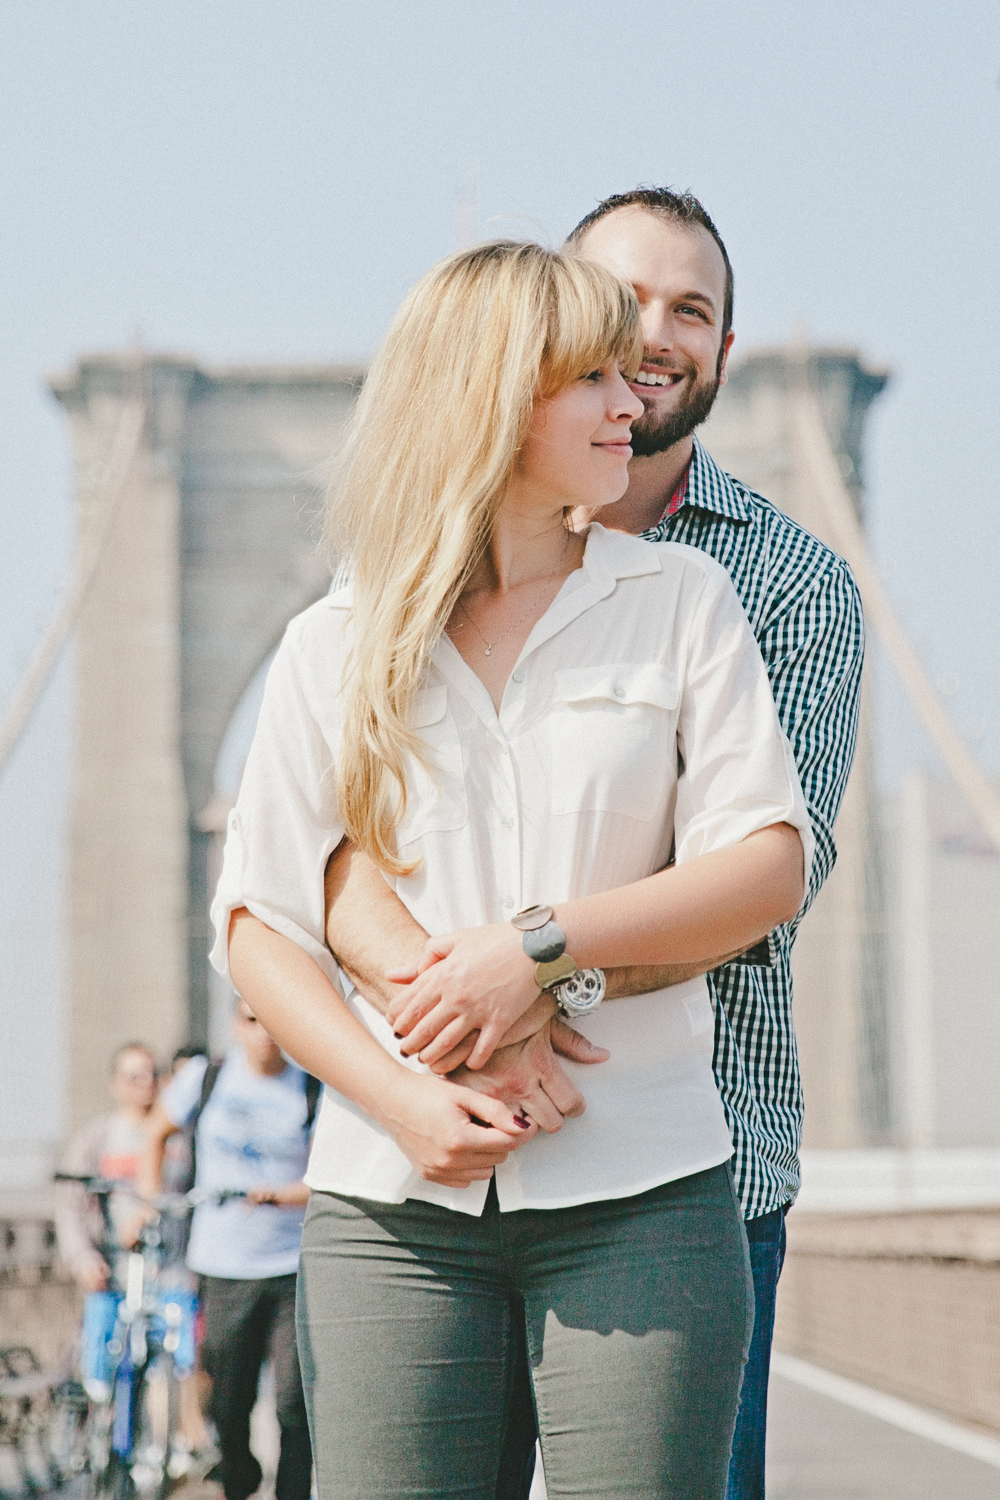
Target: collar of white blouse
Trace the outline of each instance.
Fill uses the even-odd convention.
[[[522,662],[587,610],[612,594],[619,580],[660,573],[662,569],[658,546],[626,533],[610,531],[598,523],[591,523],[581,567],[569,574],[552,603],[536,623],[525,643],[512,672],[514,683]],[[498,717],[488,692],[447,636],[442,636],[434,653],[433,662],[444,678],[458,690],[483,722],[492,729],[497,725]],[[328,598],[329,608],[348,611],[353,605],[353,587],[349,583]]]

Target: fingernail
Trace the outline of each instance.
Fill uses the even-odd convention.
[[[401,1040],[404,1034],[394,1031],[393,1035],[397,1040]]]
[[[523,1129],[528,1129],[530,1124],[529,1120],[522,1116],[515,1116],[514,1119],[516,1125]]]

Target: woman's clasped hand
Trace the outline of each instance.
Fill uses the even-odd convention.
[[[491,1177],[495,1167],[504,1163],[512,1150],[538,1132],[537,1124],[487,1095],[428,1074],[408,1073],[396,1081],[393,1096],[385,1101],[382,1119],[422,1179],[449,1187],[462,1188]]]
[[[416,971],[393,971],[387,977],[408,987],[385,1013],[406,1056],[418,1056],[421,1062],[450,1071],[462,1061],[471,1069],[480,1069],[542,994],[535,980],[535,964],[523,951],[520,932],[505,923],[455,931],[429,940]],[[551,1001],[541,1015],[538,1024],[549,1018],[554,1008]]]

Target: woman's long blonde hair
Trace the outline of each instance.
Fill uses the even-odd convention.
[[[497,241],[454,254],[428,272],[404,300],[374,361],[354,414],[328,510],[327,537],[331,549],[348,563],[354,586],[354,643],[343,691],[343,729],[338,767],[339,814],[351,839],[385,871],[401,875],[415,868],[397,857],[393,831],[405,807],[405,760],[422,747],[408,723],[412,701],[452,610],[483,553],[531,421],[535,400],[550,398],[585,373],[615,359],[632,375],[643,357],[637,305],[631,289],[598,266],[527,243]]]

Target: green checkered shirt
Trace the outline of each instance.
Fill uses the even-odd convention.
[[[770,680],[780,721],[790,741],[817,841],[807,899],[797,918],[770,936],[770,967],[733,963],[707,976],[716,1003],[715,1073],[734,1140],[733,1174],[746,1218],[754,1218],[779,1208],[797,1193],[803,1101],[792,1015],[791,949],[799,922],[832,868],[836,857],[833,829],[855,750],[865,630],[859,595],[846,562],[766,500],[721,470],[696,439],[685,491],[676,512],[642,534],[647,540],[680,542],[702,548],[728,570],[754,630]]]

